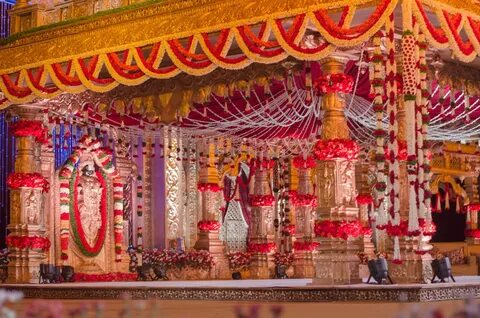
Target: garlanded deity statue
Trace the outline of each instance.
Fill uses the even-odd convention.
[[[38,224],[38,220],[40,205],[40,200],[35,192],[35,191],[32,190],[28,196],[27,196],[25,204],[25,208],[28,224]]]
[[[89,160],[81,165],[79,170],[80,172],[80,179],[78,185],[78,207],[80,215],[81,224],[85,234],[85,237],[90,245],[94,245],[95,242],[102,223],[101,218],[100,207],[102,192],[102,186],[95,173],[95,168],[93,161]]]

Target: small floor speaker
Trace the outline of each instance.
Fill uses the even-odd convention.
[[[373,278],[378,284],[387,283],[393,284],[393,282],[390,277],[388,271],[388,267],[387,260],[384,258],[377,258],[379,259],[369,260],[368,263],[368,267],[370,275],[368,276],[367,284],[371,282],[369,281]]]
[[[448,257],[444,257],[442,258],[433,260],[431,264],[434,276],[430,282],[434,283],[436,278],[440,279],[440,282],[445,282],[445,279],[449,279],[449,278],[454,282],[456,281],[455,280],[452,274],[450,261]]]

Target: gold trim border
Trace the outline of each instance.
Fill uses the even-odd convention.
[[[377,0],[212,0],[188,0],[180,1],[170,0],[164,3],[159,3],[137,9],[96,18],[90,21],[73,25],[60,26],[56,28],[39,31],[26,36],[0,48],[0,74],[5,74],[36,67],[46,64],[61,62],[75,58],[85,58],[93,55],[119,51],[134,47],[142,46],[165,40],[184,38],[197,33],[218,31],[225,28],[229,28],[247,24],[252,24],[272,19],[284,18],[321,9],[333,9],[347,6],[355,6],[376,5]]]

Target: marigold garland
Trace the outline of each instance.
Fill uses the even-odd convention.
[[[30,188],[41,188],[43,193],[47,193],[49,191],[50,185],[48,181],[39,173],[17,173],[13,172],[8,176],[7,181],[7,186],[11,189],[18,189],[23,187]]]

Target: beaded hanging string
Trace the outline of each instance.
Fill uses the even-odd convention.
[[[389,215],[393,225],[400,225],[399,176],[398,141],[397,98],[397,67],[395,59],[394,18],[393,13],[386,22],[385,27],[387,35],[387,49],[386,72],[387,83],[386,88],[386,97],[388,101],[387,106],[387,113],[389,126],[388,131],[388,145],[387,149],[389,162],[388,167],[388,185],[387,190],[389,201]]]
[[[402,39],[403,67],[404,98],[406,114],[407,136],[407,167],[409,186],[409,209],[408,232],[412,234],[419,231],[416,188],[418,166],[416,152],[416,123],[415,106],[417,99],[417,88],[419,77],[417,65],[418,57],[418,52],[417,39],[413,28],[412,13],[412,1],[405,1],[402,3],[403,15],[403,29],[404,31]],[[418,24],[416,28],[418,31]]]
[[[370,79],[375,96],[374,99],[374,109],[376,116],[376,129],[375,133],[376,137],[376,178],[377,178],[375,186],[376,200],[376,223],[377,227],[380,231],[384,230],[388,220],[385,208],[385,193],[387,185],[386,183],[385,168],[385,154],[384,145],[385,133],[383,124],[384,110],[383,98],[384,94],[384,57],[381,50],[381,40],[384,32],[380,31],[373,37],[374,51],[372,59],[374,64],[373,69],[373,73],[368,73],[374,77]],[[386,247],[380,245],[378,250],[383,251]]]

